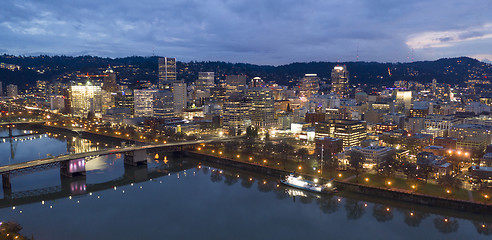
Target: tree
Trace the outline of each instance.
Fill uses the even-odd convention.
[[[246,129],[246,137],[249,138],[257,138],[258,134],[258,129],[252,126],[248,126]]]
[[[95,116],[93,111],[89,111],[87,115],[87,119],[90,120],[92,120]]]
[[[390,152],[388,155],[384,156],[380,163],[378,165],[378,172],[382,174],[384,176],[388,177],[392,176],[396,168],[396,156],[395,152]]]
[[[461,187],[463,183],[461,180],[454,176],[450,175],[446,175],[441,177],[437,180],[437,182],[438,184],[446,188],[456,189]]]
[[[269,132],[266,132],[265,136],[264,140],[265,138],[265,141],[270,141],[270,136]]]
[[[301,148],[297,150],[297,154],[300,158],[300,159],[304,161],[307,156],[309,155],[309,151],[305,148]]]
[[[237,140],[233,140],[233,141],[226,142],[225,145],[225,150],[229,152],[233,152],[237,151],[240,145],[240,144]]]
[[[356,178],[358,178],[360,170],[361,170],[363,166],[364,158],[363,154],[358,151],[351,151],[350,154],[350,158],[349,162],[352,168],[355,170],[356,174]]]

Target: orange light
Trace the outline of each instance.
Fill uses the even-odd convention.
[[[365,178],[365,181],[368,182],[369,180],[369,178]]]
[[[301,170],[302,168],[302,166],[299,166],[298,169]]]

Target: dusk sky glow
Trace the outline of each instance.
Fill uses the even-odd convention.
[[[469,56],[482,60],[492,60],[492,1],[488,0],[419,0],[409,1],[387,0],[359,0],[345,1],[307,0],[303,1],[283,0],[184,0],[168,1],[146,0],[135,1],[123,0],[118,1],[72,0],[5,0],[0,2],[0,53],[19,55],[95,55],[103,57],[146,56],[153,55],[175,57],[181,61],[203,61],[212,60],[278,65],[294,62],[317,61],[357,61],[357,51],[360,61],[407,62],[413,60],[433,60],[445,57]]]

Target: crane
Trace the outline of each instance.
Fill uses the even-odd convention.
[[[103,77],[108,77],[110,76],[106,74],[104,75],[89,75],[89,73],[85,74],[75,75],[78,77],[88,77],[86,78],[94,77],[98,78]]]

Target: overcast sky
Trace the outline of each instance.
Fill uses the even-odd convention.
[[[404,62],[415,60],[432,60],[444,57],[470,56],[480,60],[492,58],[492,0],[301,0],[117,0],[113,1],[93,0],[0,0],[0,53],[19,55],[59,54],[72,55],[95,55],[104,57],[145,56],[153,55],[175,57],[180,61],[200,60],[216,60],[278,65],[294,62],[315,61],[357,61],[357,52],[359,61]]]

